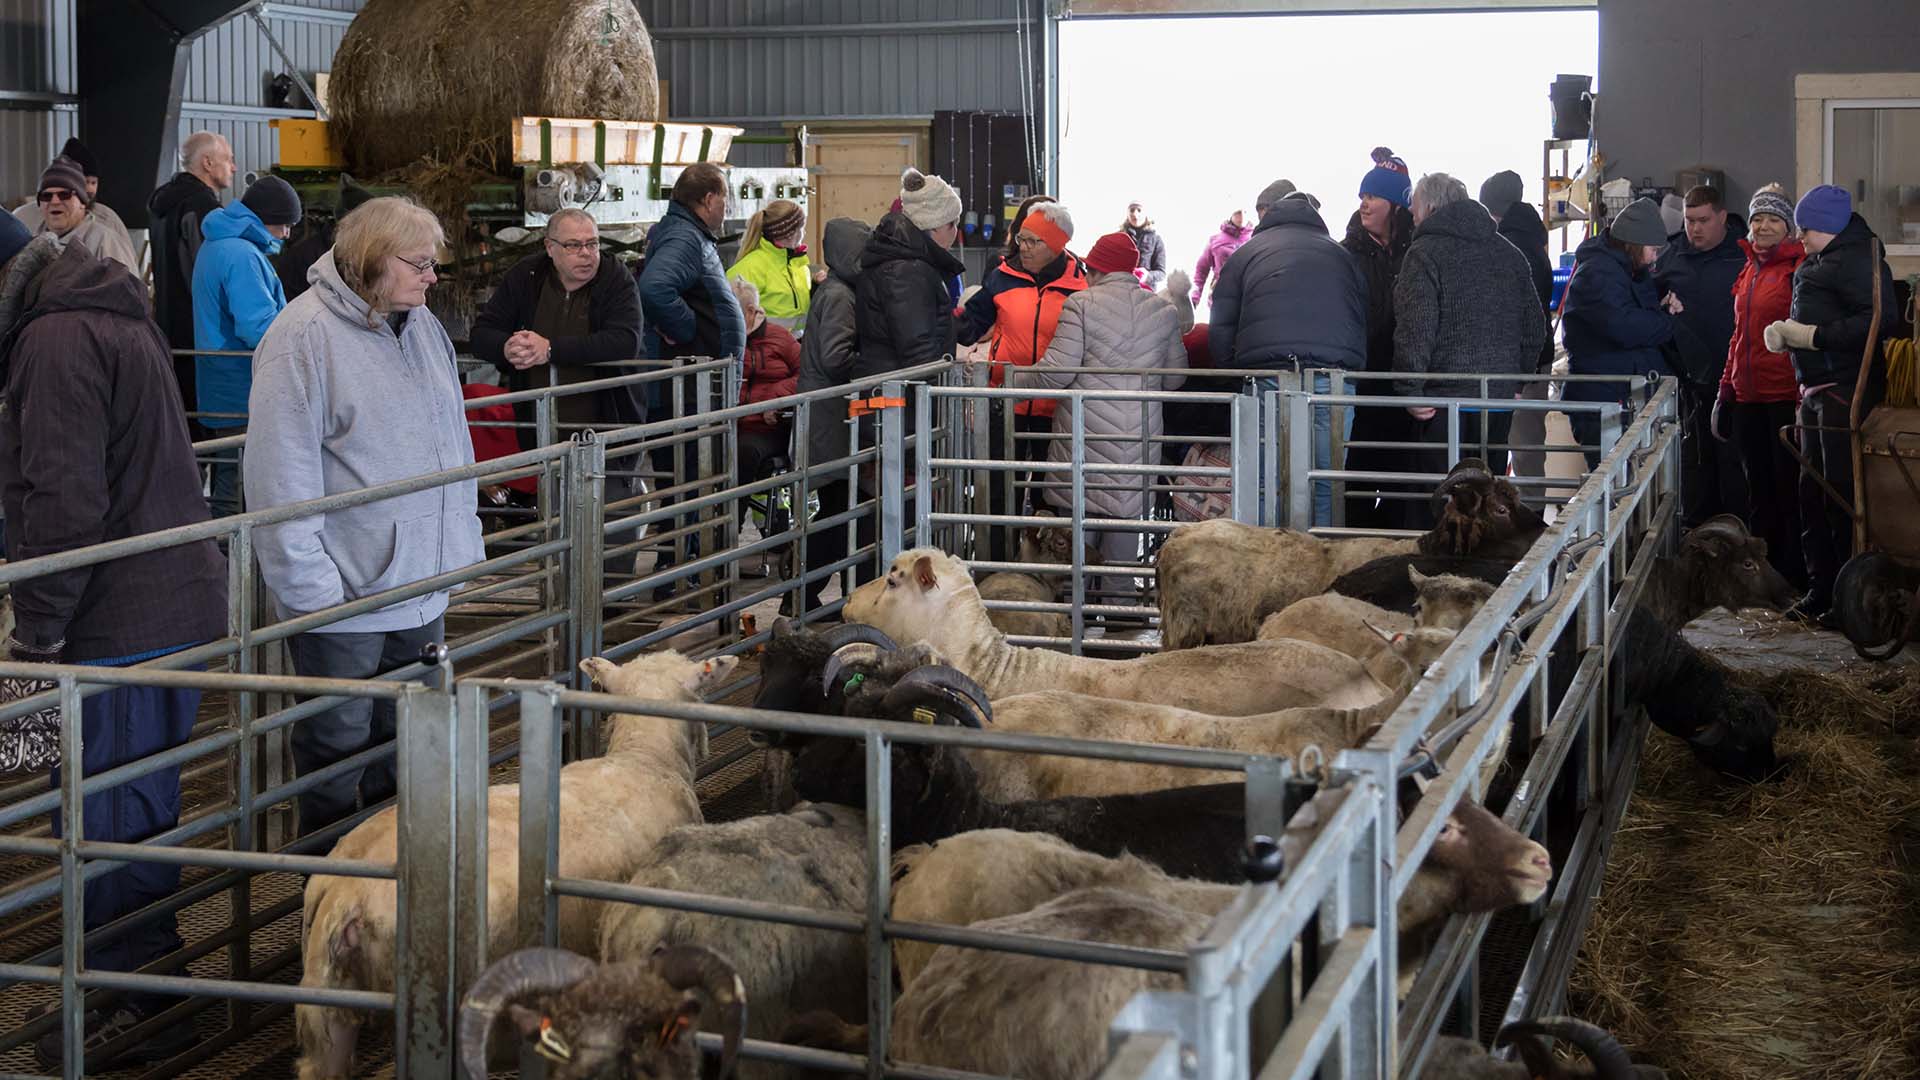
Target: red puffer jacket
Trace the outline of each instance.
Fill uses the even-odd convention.
[[[768,320],[748,335],[743,371],[742,405],[796,394],[801,355],[799,341],[785,328]],[[764,431],[780,430],[781,425],[768,423],[761,414],[752,414],[741,419],[741,426]]]
[[[1749,260],[1734,283],[1734,329],[1721,382],[1720,395],[1745,404],[1794,402],[1799,399],[1799,388],[1790,354],[1768,352],[1763,339],[1764,329],[1773,322],[1790,318],[1794,273],[1807,254],[1799,239],[1788,238],[1761,257],[1747,240],[1739,241]]]

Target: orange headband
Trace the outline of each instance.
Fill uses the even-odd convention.
[[[1056,223],[1038,213],[1030,213],[1023,223],[1021,232],[1030,232],[1044,241],[1049,249],[1056,253],[1064,251],[1069,243],[1069,237]]]

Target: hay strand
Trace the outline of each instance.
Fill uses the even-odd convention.
[[[1638,788],[1620,831],[1569,994],[1576,1012],[1617,1032],[1643,1060],[1694,1080],[1827,1080],[1920,1075],[1920,785],[1914,781],[1920,761],[1920,669],[1854,667],[1740,677],[1773,702],[1780,716],[1779,751],[1795,760],[1790,775],[1778,784],[1736,788],[1705,777],[1680,743],[1656,737],[1647,744]]]
[[[655,120],[659,112],[657,72],[650,36],[630,0],[369,0],[348,29],[335,56],[330,94],[336,138],[355,174],[382,175],[426,159],[446,169],[500,173],[508,167],[512,118],[523,115],[632,120]]]

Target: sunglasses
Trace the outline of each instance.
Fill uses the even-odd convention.
[[[48,189],[37,192],[37,203],[44,204],[59,201],[77,200],[78,196],[76,192],[65,189]]]

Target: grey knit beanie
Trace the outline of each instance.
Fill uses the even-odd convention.
[[[1255,201],[1256,214],[1261,214],[1277,204],[1288,195],[1297,191],[1296,184],[1284,178],[1273,181],[1260,192]]]
[[[1667,243],[1668,238],[1658,205],[1651,198],[1640,198],[1631,203],[1614,218],[1609,227],[1610,236],[1624,243],[1648,246],[1660,246]]]
[[[931,230],[958,221],[962,215],[963,205],[958,193],[940,177],[926,175],[913,168],[907,168],[902,176],[900,197],[903,211],[915,226],[923,230]]]
[[[1523,180],[1518,173],[1511,170],[1503,170],[1488,178],[1480,188],[1479,201],[1491,214],[1504,215],[1506,209],[1524,198]]]

